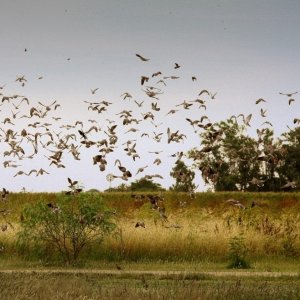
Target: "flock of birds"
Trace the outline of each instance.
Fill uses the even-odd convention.
[[[153,174],[145,174],[147,170],[152,170],[163,162],[162,152],[166,152],[166,148],[142,153],[138,150],[139,146],[152,143],[159,145],[163,141],[172,149],[181,150],[172,152],[167,156],[180,160],[185,156],[184,151],[190,149],[179,149],[190,137],[188,133],[170,127],[164,128],[164,119],[171,118],[181,110],[185,115],[184,121],[191,126],[193,134],[213,128],[213,123],[205,113],[210,101],[216,100],[217,93],[204,89],[200,90],[194,99],[188,100],[175,104],[162,115],[160,98],[169,83],[180,79],[179,70],[183,67],[176,61],[173,66],[174,74],[165,76],[162,71],[155,70],[148,75],[140,75],[140,85],[145,98],[140,101],[133,96],[129,90],[121,94],[117,102],[104,99],[97,101],[83,101],[87,110],[95,117],[87,120],[79,120],[67,125],[59,114],[62,110],[62,105],[55,100],[48,103],[39,101],[35,103],[24,95],[5,93],[5,85],[0,86],[0,113],[6,114],[2,117],[0,133],[2,165],[6,169],[16,169],[12,177],[29,176],[42,176],[50,174],[52,168],[65,169],[66,165],[64,160],[67,155],[77,161],[81,160],[81,154],[83,149],[94,151],[90,160],[93,166],[97,166],[106,179],[110,182],[115,179],[127,181],[135,176],[140,175],[150,180],[163,178],[160,172]],[[27,169],[23,169],[23,162],[32,160],[37,158],[39,163],[48,160],[48,167],[43,166]],[[111,161],[110,156],[121,147],[124,155],[133,161],[125,166],[119,153],[117,159]],[[252,114],[247,115],[242,114],[235,116],[230,116],[237,122],[241,121],[245,126],[250,126]],[[298,92],[279,93],[287,98],[288,106],[296,101],[295,97]],[[25,75],[18,75],[14,81],[22,87],[27,85],[28,81]],[[109,118],[104,117],[110,112],[112,106],[120,107],[120,111]],[[136,58],[145,64],[149,63],[150,59],[136,53]],[[151,165],[147,163],[140,165],[139,161],[144,161],[145,157],[151,157],[154,155]],[[99,91],[98,87],[90,89],[91,96],[95,97]],[[255,101],[256,106],[268,101],[264,99],[260,98]],[[266,119],[266,109],[260,108],[260,116]],[[186,114],[191,111],[199,117],[194,119]],[[110,168],[114,165],[114,171],[107,174],[108,164]],[[197,82],[197,77],[191,74],[191,82]],[[294,118],[294,125],[300,124],[300,119]],[[264,130],[257,130],[258,134],[263,134]],[[272,126],[268,120],[263,123]],[[178,172],[179,179],[184,175]],[[134,105],[134,109],[130,109],[130,105]],[[208,148],[200,151],[207,152]],[[43,76],[37,78],[42,81]],[[142,128],[147,128],[143,133]]]
[[[83,150],[92,153],[90,159],[91,166],[97,167],[109,183],[116,179],[127,181],[141,175],[147,180],[164,179],[160,172],[154,173],[145,171],[150,170],[163,164],[167,147],[172,149],[167,156],[178,161],[184,159],[186,150],[182,145],[190,138],[189,133],[164,125],[167,118],[172,118],[174,126],[178,125],[174,116],[181,112],[185,115],[184,120],[191,128],[192,138],[201,131],[210,130],[212,135],[212,142],[218,141],[222,133],[213,130],[215,125],[205,113],[210,102],[217,99],[217,92],[206,89],[200,89],[194,99],[184,100],[175,104],[166,111],[161,98],[170,82],[177,82],[181,77],[179,71],[182,67],[179,63],[175,62],[173,66],[174,74],[164,75],[162,71],[156,70],[147,75],[140,75],[139,82],[142,89],[143,99],[138,99],[129,91],[122,92],[118,101],[104,99],[97,101],[91,100],[83,102],[87,110],[93,117],[85,121],[81,119],[71,123],[65,123],[64,119],[60,114],[64,106],[55,100],[48,103],[39,101],[35,102],[24,95],[16,94],[7,94],[5,90],[6,84],[0,86],[0,111],[3,115],[1,119],[0,134],[2,164],[4,169],[14,169],[13,178],[24,176],[46,176],[51,174],[53,168],[64,169],[68,166],[64,161],[71,158],[76,161],[80,161]],[[144,194],[132,194],[134,201],[143,203],[149,202],[152,210],[157,212],[166,228],[182,228],[177,224],[169,225],[162,195]],[[65,194],[73,196],[83,191],[77,181],[68,177],[69,189]],[[9,226],[13,228],[7,217],[11,213],[8,208],[0,209],[0,214],[5,222],[0,225],[1,231],[6,231]],[[252,113],[246,115],[240,114],[231,118],[247,127],[251,127]],[[292,105],[296,100],[297,92],[278,93],[287,99],[287,104]],[[159,146],[164,143],[163,149],[154,150],[143,153],[139,149],[141,145],[151,145]],[[22,87],[26,87],[28,81],[25,75],[18,75],[14,81]],[[249,208],[237,200],[229,199],[226,203],[240,209]],[[4,187],[1,193],[1,202],[6,203],[10,192]],[[33,166],[36,158],[38,166],[26,170],[23,166],[23,162],[32,161]],[[60,213],[60,209],[56,204],[51,202],[46,205],[55,213]],[[177,180],[183,182],[185,178],[185,173],[180,171],[174,172]],[[136,53],[136,58],[145,64],[149,63],[150,59]],[[100,87],[90,89],[91,98],[98,96]],[[210,152],[212,148],[208,145],[199,150],[199,155]],[[266,120],[267,110],[262,107],[259,109],[261,119]],[[134,228],[146,228],[145,221],[137,221]],[[260,98],[255,101],[255,105],[263,105],[268,100]],[[262,139],[266,131],[262,129],[257,129],[258,138]],[[115,106],[121,109],[118,113],[112,113],[110,109]],[[194,74],[189,78],[193,84],[197,83],[197,78]],[[289,182],[283,188],[295,187],[295,182]],[[296,126],[300,124],[300,118],[294,118],[293,122]],[[258,185],[263,184],[254,177],[251,182]],[[109,158],[118,150],[117,159]],[[151,157],[152,161],[145,163],[145,157]],[[267,120],[261,125],[272,126]],[[195,191],[190,189],[189,193],[192,198]],[[257,202],[252,202],[251,207],[258,206]],[[201,170],[206,177],[207,170]],[[44,76],[39,76],[37,80],[42,80]],[[183,208],[187,203],[180,202]],[[193,112],[194,118],[187,114]],[[113,167],[114,171],[106,172]],[[126,158],[126,166],[124,162],[124,154]],[[117,269],[121,270],[120,266],[116,265]],[[144,279],[142,284],[147,285]]]

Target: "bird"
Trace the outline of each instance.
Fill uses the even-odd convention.
[[[149,78],[150,77],[145,76],[141,76],[141,85],[144,85],[145,82],[148,82]]]
[[[9,191],[7,190],[5,189],[7,188],[2,188],[1,197],[2,201],[8,200],[7,199],[8,194],[9,196]]]
[[[145,223],[143,222],[138,221],[135,225],[135,229],[136,228],[140,227],[145,228]]]
[[[266,102],[266,100],[262,98],[260,98],[254,102],[256,103],[254,104],[258,104],[262,102]]]
[[[291,97],[299,92],[297,91],[295,92],[289,93],[285,93],[279,92],[280,95],[284,95],[290,98]]]
[[[209,95],[210,94],[208,90],[204,89],[203,91],[202,89],[198,95],[198,96],[202,96],[200,95],[205,94]]]
[[[241,203],[240,202],[240,201],[233,199],[229,199],[225,201],[231,205],[238,207],[242,209],[243,209],[247,208]]]
[[[139,54],[136,54],[137,57],[141,59],[141,60],[145,62],[151,60],[144,57]]]
[[[146,165],[146,166],[138,168],[136,175],[144,171],[146,167],[147,169],[148,165]]]
[[[289,105],[296,100],[292,98],[290,99],[289,99],[288,103]]]
[[[297,185],[296,181],[290,181],[288,182],[284,185],[279,188],[283,189],[293,189],[297,187]]]
[[[137,107],[142,107],[142,106],[144,102],[145,101],[139,102],[138,103],[135,99],[134,102],[139,106]]]
[[[174,68],[175,69],[177,69],[181,67],[178,63],[175,63]]]
[[[262,117],[266,117],[266,110],[263,110],[261,107],[260,113]]]
[[[127,98],[132,98],[132,95],[130,93],[126,92],[122,94],[121,97],[124,96],[123,99],[124,100]]]
[[[95,89],[91,89],[91,93],[93,94],[97,93],[95,92],[100,88],[93,88]]]
[[[162,74],[159,70],[158,72],[153,73],[152,76],[153,77],[154,77],[158,76]]]

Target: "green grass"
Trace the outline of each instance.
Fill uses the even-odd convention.
[[[209,275],[205,275],[194,277],[163,276],[145,275],[127,275],[117,274],[108,276],[99,274],[85,273],[65,274],[67,273],[44,273],[33,272],[29,273],[0,273],[0,279],[1,299],[5,300],[22,299],[73,299],[176,299],[290,299],[299,299],[300,293],[300,277],[256,278],[252,277],[237,279],[239,278],[225,277],[220,278]]]

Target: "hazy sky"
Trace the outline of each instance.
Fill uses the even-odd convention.
[[[29,106],[22,104],[17,118],[13,120],[14,125],[0,123],[0,127],[5,131],[9,128],[18,131],[36,121],[52,123],[50,129],[59,132],[62,124],[74,124],[78,120],[84,121],[84,131],[92,125],[87,119],[96,119],[102,131],[96,138],[106,138],[107,125],[106,118],[117,120],[119,140],[115,151],[107,156],[108,166],[104,173],[92,164],[92,156],[98,154],[98,148],[87,149],[81,146],[81,161],[74,161],[66,151],[64,158],[65,169],[54,168],[45,157],[50,152],[41,149],[34,159],[24,159],[20,162],[14,157],[3,157],[4,151],[10,149],[1,137],[1,185],[11,190],[20,190],[24,185],[28,190],[45,191],[55,191],[67,188],[67,177],[78,180],[87,188],[107,189],[106,175],[110,173],[121,175],[113,163],[117,157],[134,175],[139,167],[150,166],[142,173],[137,175],[134,180],[148,174],[162,174],[164,179],[155,180],[168,188],[173,182],[168,175],[176,159],[168,156],[178,151],[185,151],[200,144],[200,139],[184,118],[198,119],[205,113],[213,123],[225,119],[236,113],[253,114],[249,134],[254,134],[265,120],[272,122],[276,136],[288,130],[286,125],[293,127],[293,118],[300,117],[300,95],[294,95],[295,101],[289,107],[287,98],[278,93],[299,91],[300,57],[300,1],[212,1],[143,1],[139,0],[101,1],[63,1],[26,1],[2,0],[0,14],[0,67],[0,86],[5,85],[1,92],[4,96],[16,94],[26,96],[30,102]],[[119,116],[114,115],[125,109],[132,110],[133,117],[141,119],[141,113],[151,112],[151,102],[156,102],[161,109],[158,113],[154,111],[156,124],[164,123],[156,128],[147,119],[138,125],[131,124],[121,129]],[[17,119],[40,101],[48,105],[55,100],[63,107],[50,112],[46,119]],[[217,93],[215,100],[207,99],[207,110],[199,109],[196,104],[187,111],[175,106],[185,101],[195,100],[202,88]],[[163,93],[157,102],[145,95],[140,84],[140,75],[150,76],[160,70],[163,76],[149,80],[149,84],[162,88]],[[87,109],[86,101],[97,102],[105,100],[114,103],[102,114]],[[186,134],[184,142],[167,144],[166,132],[168,127]],[[123,150],[128,139],[136,139],[136,148],[141,158],[134,162]],[[20,170],[28,171],[42,167],[51,175],[37,176],[13,176]],[[0,108],[1,122],[7,117],[12,118],[11,110],[16,111],[10,103],[5,102]],[[143,132],[152,133],[164,132],[162,142],[158,143],[151,138],[140,137]],[[164,76],[179,75],[177,80],[167,80],[167,86],[155,83]],[[21,165],[17,168],[3,168],[2,163],[8,160],[16,161]],[[152,163],[159,156],[147,152],[163,150],[159,155],[163,163],[157,166]],[[15,79],[24,74],[27,81],[23,88]],[[130,100],[125,100],[120,96],[127,91],[134,97]],[[256,107],[255,101],[262,97],[268,101],[264,104]],[[262,118],[259,114],[260,108],[267,109],[267,118]],[[166,116],[167,111],[175,108],[180,110],[177,114]],[[136,57],[137,52],[151,60],[143,62]],[[205,189],[197,171],[197,182],[200,190]],[[145,101],[141,109],[135,104],[134,100]],[[135,133],[124,133],[132,127],[140,130]],[[64,119],[56,123],[51,116],[59,116]],[[121,179],[116,179],[111,186],[122,183]],[[26,128],[33,133],[42,129]],[[98,91],[93,95],[91,89],[99,87]],[[175,62],[182,66],[178,69],[174,69]],[[192,81],[191,76],[197,76],[197,81]],[[29,146],[27,156],[33,152]],[[78,127],[70,131],[77,133]]]

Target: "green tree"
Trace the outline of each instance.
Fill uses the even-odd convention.
[[[106,209],[101,201],[90,193],[86,194],[82,193],[77,195],[69,196],[62,194],[57,197],[56,202],[47,204],[43,201],[29,205],[23,210],[23,220],[21,224],[21,229],[18,235],[18,243],[20,247],[27,247],[34,246],[41,251],[41,249],[51,249],[51,251],[58,252],[65,262],[70,263],[75,263],[84,247],[101,242],[105,236],[113,231],[116,227],[115,223],[112,221],[113,213]]]
[[[182,160],[177,160],[174,167],[170,173],[170,177],[171,175],[176,180],[175,184],[170,187],[170,190],[172,190],[180,192],[188,192],[193,191],[196,187],[193,181],[195,177],[195,172],[188,168]]]
[[[121,184],[115,187],[110,187],[110,188],[105,190],[105,192],[126,192],[130,191],[131,187],[130,189],[130,186],[124,183]]]
[[[300,187],[300,127],[295,127],[297,128],[292,129],[288,132],[282,134],[281,145],[282,163],[278,169],[279,177],[280,175],[282,185],[283,185],[289,182],[295,182],[296,187],[299,191]]]
[[[131,183],[130,190],[133,191],[160,191],[164,190],[159,183],[156,183],[151,180],[148,179],[144,177]]]
[[[255,140],[245,134],[246,129],[246,125],[240,125],[232,118],[227,120],[216,123],[209,127],[200,134],[202,149],[192,149],[189,153],[189,157],[194,160],[194,164],[201,172],[205,183],[210,184],[217,191],[222,191],[247,190],[251,189],[250,181],[254,178],[259,178],[260,163],[257,159],[258,155],[258,145]]]

